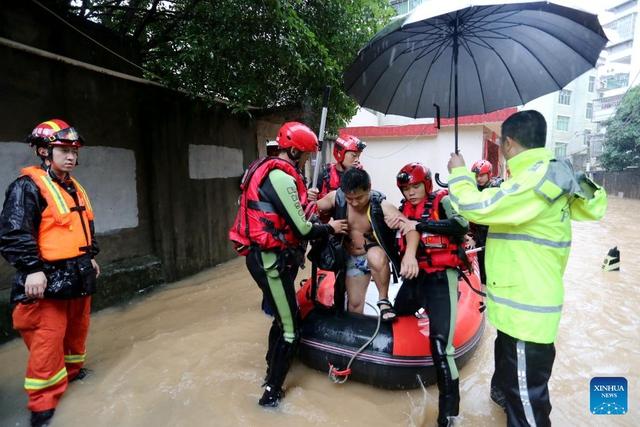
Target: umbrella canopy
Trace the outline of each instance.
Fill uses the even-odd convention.
[[[362,106],[384,113],[416,118],[437,116],[434,104],[439,106],[443,117],[486,113],[511,106],[521,105],[535,98],[562,88],[581,74],[594,67],[599,55],[607,40],[596,15],[550,2],[514,2],[507,4],[478,4],[487,2],[475,1],[457,2],[468,6],[454,10],[455,1],[427,2],[413,12],[398,18],[377,34],[359,53],[356,59],[344,75],[345,89]]]

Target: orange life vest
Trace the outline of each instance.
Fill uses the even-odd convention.
[[[447,268],[451,268],[464,267],[465,263],[460,257],[461,249],[460,244],[453,242],[449,236],[427,233],[421,233],[421,237],[419,246],[416,255],[418,262],[419,268],[429,273],[443,270]],[[430,220],[437,221],[441,219],[439,212],[441,200],[448,195],[448,190],[440,190],[430,194],[417,205],[415,206],[403,200],[400,209],[402,213],[410,219],[419,221],[422,220]],[[404,237],[398,234],[397,240],[401,255],[405,253],[406,247],[406,241]]]
[[[47,171],[37,165],[21,169],[21,176],[28,176],[34,181],[48,206],[43,210],[37,237],[38,249],[42,259],[50,262],[78,257],[90,251],[92,239],[89,222],[95,218],[87,193],[77,180],[71,178],[76,189],[78,198],[78,205],[71,195],[52,179]]]
[[[242,191],[239,201],[239,208],[233,225],[229,231],[229,238],[233,243],[236,250],[240,255],[247,256],[250,246],[256,246],[263,250],[274,249],[285,249],[301,243],[283,216],[274,209],[273,205],[260,199],[260,187],[272,169],[280,169],[295,179],[299,199],[302,206],[306,206],[307,198],[306,186],[302,177],[293,164],[285,160],[275,157],[266,157],[258,159],[251,164],[243,176],[240,187]]]

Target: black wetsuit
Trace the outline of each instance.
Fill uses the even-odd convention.
[[[455,349],[453,343],[457,313],[458,285],[458,270],[449,268],[434,272],[427,272],[421,268],[417,277],[413,279],[405,279],[395,299],[394,307],[399,315],[412,315],[423,307],[429,319],[429,339],[434,365],[436,369],[439,394],[439,406],[438,425],[447,426],[448,416],[457,416],[459,412],[459,377],[454,358]],[[424,218],[412,218],[420,221],[416,227],[416,231],[450,236],[461,241],[468,230],[468,222],[454,211],[447,195],[441,200],[439,216],[442,220],[432,220]]]
[[[295,292],[295,279],[299,267],[303,261],[305,246],[293,245],[285,250],[263,250],[254,246],[246,258],[246,265],[252,276],[262,291],[264,299],[274,310],[274,318],[269,335],[269,344],[266,356],[267,368],[266,385],[275,390],[281,389],[297,346],[299,335],[298,307]],[[298,238],[313,239],[325,237],[334,231],[331,226],[324,224],[312,224],[305,219],[299,199],[294,178],[279,169],[273,169],[265,178],[260,188],[260,201],[268,203],[280,215],[284,218]]]

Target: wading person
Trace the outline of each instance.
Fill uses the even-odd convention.
[[[263,297],[274,312],[274,319],[269,335],[268,351],[266,355],[267,369],[264,394],[259,401],[260,406],[277,406],[284,395],[282,387],[296,349],[299,337],[299,323],[294,281],[299,267],[303,263],[306,244],[305,240],[324,238],[330,234],[346,232],[346,221],[331,221],[327,224],[313,224],[304,217],[303,207],[306,203],[307,190],[300,172],[311,154],[319,149],[316,135],[306,125],[296,122],[287,122],[280,128],[277,139],[279,147],[278,156],[261,158],[254,162],[243,176],[239,209],[234,224],[229,232],[229,236],[239,253],[246,256],[247,268],[263,293]]]
[[[19,331],[29,351],[29,356],[24,385],[27,393],[32,426],[46,426],[53,416],[56,407],[69,382],[84,377],[87,371],[82,368],[86,355],[85,344],[89,326],[91,295],[95,290],[96,279],[100,269],[94,258],[99,251],[94,236],[93,213],[87,192],[70,174],[77,165],[79,147],[84,143],[76,130],[63,121],[54,119],[39,124],[27,138],[42,161],[42,165],[23,168],[18,178],[9,186],[0,219],[0,252],[17,271],[11,293],[11,303],[15,305],[12,315],[14,328]]]
[[[348,235],[345,239],[344,245],[349,255],[347,261],[345,283],[348,301],[348,312],[363,313],[367,288],[372,276],[378,291],[379,297],[377,304],[380,310],[381,319],[386,322],[396,319],[396,313],[388,297],[390,277],[390,261],[401,276],[408,278],[416,277],[418,270],[415,257],[404,258],[400,261],[395,245],[395,232],[390,226],[392,220],[402,215],[395,206],[385,200],[385,196],[371,188],[370,178],[366,171],[352,167],[343,174],[339,189],[331,192],[325,197],[318,201],[318,214],[341,219],[346,218],[348,222]],[[413,231],[407,234],[407,239],[417,243],[419,237],[417,232]]]
[[[432,191],[431,171],[419,163],[409,163],[402,168],[397,175],[397,185],[404,197],[399,209],[407,219],[400,217],[391,225],[402,229],[403,233],[416,229],[421,234],[418,244],[409,245],[404,237],[398,236],[398,246],[403,257],[416,256],[420,272],[416,278],[404,280],[395,301],[395,308],[399,314],[413,314],[423,308],[429,319],[429,339],[434,365],[436,369],[439,394],[439,405],[438,426],[448,426],[452,417],[459,415],[459,376],[454,357],[455,349],[453,345],[457,312],[458,286],[459,269],[465,266],[466,260],[463,247],[464,237],[468,230],[468,222],[453,210],[446,190]]]
[[[458,212],[470,221],[490,226],[486,243],[487,299],[488,320],[498,329],[495,345],[495,372],[491,382],[491,398],[506,410],[508,426],[549,426],[551,407],[548,385],[555,356],[554,342],[556,338],[563,304],[563,273],[569,256],[571,241],[571,220],[591,220],[603,218],[607,204],[605,191],[582,175],[576,178],[568,164],[556,160],[545,148],[546,124],[544,117],[536,111],[528,110],[513,114],[502,124],[500,149],[507,161],[511,177],[499,186],[479,192],[473,175],[465,168],[462,156],[452,154],[448,167],[450,171],[449,181],[450,195]]]

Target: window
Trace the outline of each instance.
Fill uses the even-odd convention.
[[[616,30],[621,40],[626,40],[632,38],[634,30],[635,24],[635,14],[631,14],[612,22],[609,27]]]
[[[556,142],[555,149],[555,155],[556,159],[563,159],[566,157],[567,143]]]
[[[589,92],[591,93],[594,92],[595,82],[595,76],[589,76],[588,91]]]
[[[561,104],[566,105],[570,105],[571,97],[571,91],[567,90],[561,90],[559,93],[558,103]]]
[[[409,9],[409,2],[408,0],[404,0],[404,1],[400,0],[400,1],[393,2],[392,0],[391,5],[391,6],[395,8],[398,15],[402,15],[408,13]]]
[[[423,0],[391,0],[390,5],[395,8],[398,15],[406,14],[406,13],[410,12],[418,6],[423,3]]]
[[[568,131],[569,129],[569,121],[570,117],[568,116],[564,116],[558,115],[557,118],[556,125],[556,129],[560,131]]]
[[[593,111],[594,107],[593,103],[587,103],[586,106],[586,113],[585,117],[588,119],[593,119]]]
[[[609,90],[618,88],[627,87],[629,83],[629,73],[619,73],[617,74],[609,75],[602,78],[602,84],[603,88]]]

